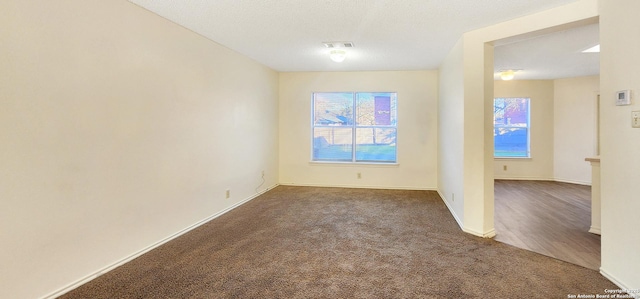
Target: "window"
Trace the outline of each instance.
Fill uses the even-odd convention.
[[[353,93],[337,92],[335,93],[314,93],[312,108],[313,122],[312,126],[313,134],[312,146],[313,150],[312,161],[355,162],[396,163],[397,109],[397,93],[379,93],[371,92]]]
[[[530,132],[529,128],[530,124],[529,102],[529,98],[494,98],[494,157],[501,158],[526,158],[530,157]]]

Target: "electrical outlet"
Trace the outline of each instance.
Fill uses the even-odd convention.
[[[632,127],[635,128],[640,128],[640,111],[632,111]]]
[[[503,165],[503,171],[507,171],[507,165]]]
[[[452,197],[451,197],[453,202],[455,202],[455,195],[456,194],[452,193]]]
[[[227,189],[225,195],[227,199],[230,198],[230,191],[231,190]]]
[[[361,174],[359,171],[357,174],[357,178],[360,179],[362,178]]]

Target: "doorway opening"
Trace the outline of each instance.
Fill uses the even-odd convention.
[[[594,106],[594,100],[599,92],[599,54],[581,52],[599,43],[599,24],[589,24],[543,35],[515,37],[494,42],[494,70],[499,80],[499,71],[507,69],[518,69],[512,81],[497,81],[494,87],[494,97],[531,97],[531,111],[530,156],[522,159],[494,159],[494,220],[496,232],[495,240],[553,257],[596,270],[600,268],[600,236],[589,232],[591,221],[591,167],[585,158],[597,156],[599,150],[598,145],[599,125],[597,100]]]

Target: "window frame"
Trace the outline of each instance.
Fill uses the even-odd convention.
[[[494,139],[493,137],[494,146],[493,155],[494,159],[531,159],[531,97],[495,97],[493,100],[493,105],[494,109],[493,116],[493,123]],[[495,132],[497,128],[516,129],[525,129],[527,134],[526,141],[526,156],[500,156],[496,155],[496,137]],[[496,112],[495,108],[497,99],[526,99],[526,126],[509,125],[497,126],[495,122],[496,118]]]
[[[310,127],[311,135],[310,163],[316,164],[348,164],[365,165],[369,164],[374,165],[398,165],[398,123],[397,119],[398,115],[398,92],[364,91],[331,91],[329,92],[312,92],[311,97],[311,125]],[[394,144],[395,149],[393,161],[383,161],[361,160],[357,160],[357,129],[374,129],[375,136],[375,129],[393,129],[395,132],[395,140]],[[330,160],[320,159],[316,160],[314,155],[315,145],[315,128],[335,128],[337,127],[351,129],[351,160]],[[316,125],[315,102],[317,94],[351,94],[352,102],[351,108],[352,110],[352,120],[350,125],[344,126]],[[392,118],[392,125],[358,125],[357,116],[358,118],[358,94],[387,94],[391,96],[392,100],[390,108],[395,108]]]

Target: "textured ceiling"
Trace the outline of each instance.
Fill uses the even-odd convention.
[[[517,42],[502,44],[497,41],[494,51],[494,68],[496,72],[509,69],[520,69],[515,75],[516,79],[553,79],[594,75],[599,75],[599,53],[581,53],[585,50],[599,44],[599,24],[592,24],[585,26],[579,27],[531,38]]]
[[[132,2],[278,71],[350,71],[373,70],[412,70],[437,69],[446,55],[463,33],[489,25],[570,3],[577,0],[363,0],[143,0],[129,0]],[[341,63],[332,62],[328,57],[328,50],[321,44],[328,41],[352,41],[356,47],[349,50],[347,59]]]

